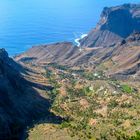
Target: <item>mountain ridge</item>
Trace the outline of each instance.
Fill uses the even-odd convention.
[[[140,4],[123,4],[125,5],[117,6],[109,8],[106,7],[102,12],[100,20],[97,25],[89,34],[89,35],[84,38],[85,39],[80,40],[82,48],[83,47],[98,47],[100,46],[105,47],[109,47],[116,46],[114,45],[118,42],[120,42],[124,39],[125,39],[131,34],[135,31],[140,31],[140,26],[139,28],[140,20],[139,12],[140,10]]]
[[[110,59],[114,61],[117,64],[110,68],[108,67],[109,70],[106,71],[107,75],[119,75],[125,75],[125,77],[135,74],[138,72],[139,74],[139,69],[135,69],[136,66],[139,60],[138,58],[140,49],[140,34],[139,32],[135,32],[126,38],[116,44],[115,47],[102,47],[84,48],[80,49],[80,48],[75,46],[70,43],[57,43],[57,44],[37,46],[32,48],[26,53],[20,55],[15,58],[16,61],[24,63],[32,63],[36,65],[40,65],[44,66],[50,63],[57,63],[61,65],[65,65],[69,67],[78,67],[94,69],[98,69],[98,65],[103,64],[110,60]],[[44,57],[40,57],[39,53],[37,52],[38,48],[40,53],[40,54],[45,53]],[[127,71],[131,71],[132,69],[133,73],[131,73]],[[128,62],[133,62],[132,65],[130,66],[131,63]],[[133,53],[137,52],[135,55]],[[124,58],[123,54],[124,55],[126,56]],[[61,50],[63,50],[63,54],[62,52]],[[126,60],[130,61],[126,62]],[[57,54],[61,53],[60,54],[60,55]]]

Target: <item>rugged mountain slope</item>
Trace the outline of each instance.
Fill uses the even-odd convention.
[[[49,45],[45,45],[37,46],[33,47],[26,52],[20,55],[15,57],[15,60],[25,62],[29,62],[36,63],[41,65],[42,64],[44,65],[50,62],[55,62],[53,61],[61,62],[74,54],[75,54],[75,50],[76,51],[73,44],[69,42],[65,42],[61,43],[57,43]]]
[[[139,74],[140,70],[140,65],[139,67],[140,59],[140,35],[139,33],[135,33],[131,35],[127,38],[128,39],[122,41],[122,44],[117,46],[112,50],[112,55],[111,53],[110,57],[114,63],[115,63],[114,68],[111,69],[112,73],[121,73],[127,75],[135,75],[136,73]]]
[[[34,120],[38,119],[41,116],[45,116],[43,115],[49,114],[48,108],[50,107],[50,104],[48,100],[40,96],[35,89],[41,88],[41,85],[30,82],[23,78],[22,74],[26,75],[27,74],[28,76],[28,70],[24,68],[15,62],[10,58],[9,58],[7,53],[4,49],[0,49],[0,140],[12,140],[20,139],[23,132],[24,128],[28,125]]]
[[[137,32],[132,34],[127,38],[119,43],[116,44],[115,47],[104,48],[100,47],[94,48],[87,48],[79,49],[78,47],[74,46],[70,43],[59,43],[50,45],[38,46],[32,48],[28,51],[27,52],[16,57],[15,60],[21,62],[27,63],[31,63],[37,65],[41,65],[45,66],[50,63],[57,63],[60,65],[65,65],[72,68],[77,67],[86,69],[99,70],[103,71],[108,75],[113,75],[130,76],[139,75],[140,71],[139,70],[139,63],[140,57],[139,59],[140,51],[140,33]]]
[[[89,33],[87,37],[86,37],[80,41],[82,46],[85,47],[110,47],[114,46],[117,42],[128,37],[129,35],[135,31],[140,31],[140,5],[132,4],[127,4],[119,6],[109,8],[105,7],[101,15],[101,18],[95,29],[94,29]]]
[[[62,65],[73,66],[88,65],[88,63],[90,63],[90,59],[98,57],[100,58],[104,53],[103,52],[104,48],[86,48],[80,49],[79,47],[75,46],[71,43],[67,42],[61,42],[63,43],[59,43],[47,45],[37,46],[33,47],[26,52],[22,54],[15,57],[15,60],[19,62],[30,63],[38,65],[44,65],[51,63],[58,63]],[[106,49],[105,53],[109,51],[109,48],[108,50]],[[94,61],[91,62],[93,64]]]

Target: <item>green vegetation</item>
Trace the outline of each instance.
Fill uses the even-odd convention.
[[[130,136],[132,137],[128,139],[130,140],[140,140],[140,132],[138,131],[137,130],[134,136]]]
[[[109,104],[108,105],[109,108],[114,108],[118,106],[118,102],[114,100],[111,100]]]
[[[86,78],[86,79],[91,81],[94,80],[101,79],[105,79],[104,73],[101,71],[97,72],[92,72],[94,73],[88,72],[84,72],[80,75],[82,75],[82,77]]]
[[[63,70],[67,70],[69,68],[66,66],[59,65],[56,63],[51,63],[47,65],[57,69]]]
[[[52,101],[52,105],[50,109],[55,115],[60,116],[65,120],[60,124],[52,128],[52,130],[56,130],[56,132],[60,133],[64,133],[67,135],[67,139],[72,140],[132,140],[138,140],[140,134],[138,131],[134,136],[134,132],[139,128],[140,122],[138,121],[140,118],[140,111],[139,113],[140,105],[140,96],[132,86],[121,81],[114,80],[106,77],[103,72],[88,72],[81,70],[72,70],[66,67],[61,66],[54,64],[50,64],[46,69],[45,77],[48,79],[48,83],[54,87],[52,91],[46,93]],[[48,127],[47,125],[43,127]]]
[[[129,93],[133,93],[134,91],[134,89],[128,85],[121,85],[121,88],[123,92]]]

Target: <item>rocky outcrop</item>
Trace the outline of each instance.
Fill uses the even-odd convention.
[[[116,45],[116,43],[120,42],[124,39],[125,39],[131,34],[135,31],[140,31],[140,5],[132,4],[126,4],[120,6],[108,8],[107,7],[105,8],[104,9],[101,15],[101,18],[95,29],[92,30],[85,38],[80,41],[82,47],[112,47]]]

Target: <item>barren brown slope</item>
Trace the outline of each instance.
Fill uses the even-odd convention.
[[[19,62],[30,63],[38,65],[46,65],[50,63],[58,63],[62,65],[73,66],[79,66],[83,64],[89,64],[87,63],[93,60],[91,59],[97,59],[101,57],[104,53],[103,54],[103,49],[105,53],[109,51],[109,49],[99,48],[86,48],[80,49],[79,47],[75,46],[72,43],[66,42],[62,43],[58,43],[47,45],[37,46],[33,47],[26,52],[22,54],[15,57],[14,59]]]
[[[140,35],[139,33],[135,33],[131,35],[123,42],[126,42],[122,45],[117,46],[113,51],[111,58],[112,60],[115,64],[115,66],[111,69],[110,70],[112,74],[116,74],[115,73],[127,75],[139,76],[140,68]]]
[[[45,66],[50,63],[57,63],[60,65],[65,65],[71,67],[78,67],[87,68],[95,70],[100,70],[104,71],[107,75],[114,75],[118,74],[127,76],[134,75],[139,72],[139,68],[140,50],[140,33],[136,32],[136,33],[131,34],[127,39],[122,41],[121,43],[117,43],[115,47],[103,48],[105,47],[89,48],[84,48],[80,49],[76,46],[72,45],[72,43],[58,43],[50,45],[38,46],[32,48],[28,51],[16,57],[15,56],[15,60],[23,63],[30,63],[36,65],[41,65]],[[104,67],[99,67],[102,65]]]
[[[72,43],[68,42],[64,42],[62,43],[58,43],[47,45],[35,46],[30,49],[26,52],[20,55],[15,57],[15,59],[16,61],[29,62],[45,65],[46,63],[53,62],[61,62],[65,60],[72,55],[76,51],[74,45]]]

